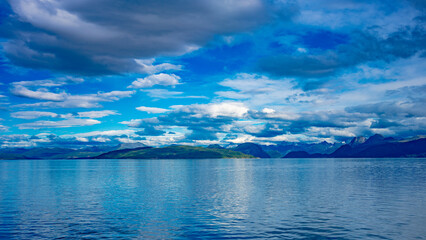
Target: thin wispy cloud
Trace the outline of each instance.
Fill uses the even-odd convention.
[[[71,118],[73,119],[69,119],[57,121],[39,121],[27,123],[17,124],[16,126],[21,129],[36,129],[55,128],[65,128],[74,127],[79,126],[77,127],[86,126],[90,126],[101,123],[100,121],[92,119],[77,119]]]

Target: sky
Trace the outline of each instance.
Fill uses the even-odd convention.
[[[124,1],[102,0],[12,0],[0,2],[0,147],[77,147],[112,145],[123,143],[143,143],[150,146],[161,146],[173,144],[205,145],[212,144],[235,144],[249,142],[272,144],[283,142],[342,142],[357,136],[369,136],[377,133],[389,137],[402,138],[426,135],[426,2],[421,0],[370,1],[356,0],[198,0],[144,0]]]

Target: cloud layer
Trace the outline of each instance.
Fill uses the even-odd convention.
[[[2,146],[98,146],[125,143],[143,143],[151,146],[174,144],[233,144],[251,141],[266,144],[276,144],[283,141],[302,142],[341,142],[360,135],[380,134],[396,137],[412,137],[425,134],[426,49],[425,4],[416,0],[381,1],[323,0],[313,1],[247,0],[156,1],[68,0],[15,0],[0,4],[0,36],[2,40],[0,52],[0,142]]]

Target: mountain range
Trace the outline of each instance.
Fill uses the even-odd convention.
[[[323,142],[317,143],[296,143],[282,142],[275,145],[262,145],[254,143],[245,143],[234,145],[223,146],[216,144],[210,145],[206,147],[184,146],[175,145],[156,148],[150,147],[140,143],[122,144],[115,146],[109,146],[91,147],[79,149],[35,147],[36,148],[4,148],[0,149],[0,159],[82,159],[86,158],[107,159],[122,159],[126,158],[135,159],[179,159],[224,158],[333,158],[368,158],[397,157],[426,157],[426,138],[422,137],[410,139],[402,139],[386,138],[378,134],[368,138],[362,137],[356,137],[344,144]]]
[[[399,140],[392,138],[384,138],[382,135],[376,134],[367,139],[363,137],[354,137],[351,142],[340,147],[333,152],[328,154],[326,153],[309,153],[305,151],[293,151],[285,155],[284,158],[365,158],[404,157],[426,157],[426,138],[407,139]]]
[[[176,145],[174,146],[170,146],[158,148],[146,147],[137,148],[133,149],[125,149],[117,150],[102,154],[94,158],[101,159],[198,159],[221,158],[254,158],[254,156],[231,150],[222,148],[211,148],[188,146],[182,146]]]

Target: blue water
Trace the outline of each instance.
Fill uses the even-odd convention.
[[[426,239],[426,159],[219,159],[215,160],[30,160],[0,161],[0,239],[70,239],[74,238],[93,239],[105,238],[114,239],[217,239],[244,238],[305,239]]]

